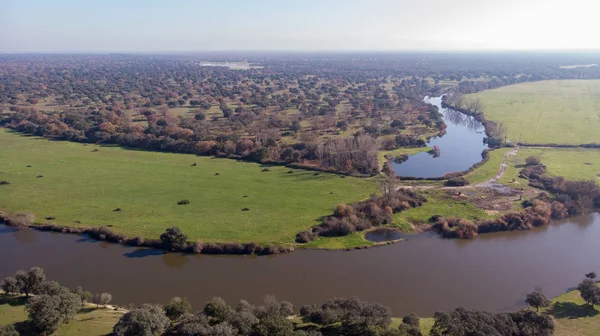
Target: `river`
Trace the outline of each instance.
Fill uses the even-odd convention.
[[[411,312],[430,317],[436,310],[448,310],[459,306],[494,311],[513,310],[523,306],[525,294],[540,286],[548,297],[559,295],[579,283],[585,273],[600,270],[600,214],[590,214],[562,221],[531,231],[484,234],[473,240],[446,240],[433,235],[420,234],[393,245],[357,251],[332,251],[300,250],[289,254],[261,257],[189,255],[167,254],[155,250],[134,248],[94,241],[78,236],[28,230],[18,231],[0,225],[0,276],[4,277],[19,269],[37,266],[44,268],[48,277],[71,287],[79,285],[94,292],[111,292],[116,304],[152,302],[164,303],[174,296],[187,296],[197,309],[213,296],[222,296],[232,305],[243,298],[256,303],[269,293],[295,304],[320,303],[329,298],[354,296],[388,305],[396,316]]]
[[[425,101],[438,107],[447,126],[445,135],[431,138],[427,144],[431,149],[436,145],[439,149],[439,156],[423,152],[412,155],[405,162],[398,164],[392,162],[392,167],[399,176],[422,177],[428,178],[441,176],[447,173],[462,171],[468,169],[474,164],[482,160],[481,152],[488,147],[483,141],[485,136],[484,131],[484,126],[472,117],[451,109],[442,108],[441,103],[442,97],[434,97],[432,98],[425,98]]]

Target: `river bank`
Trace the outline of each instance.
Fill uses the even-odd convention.
[[[343,297],[357,296],[365,300],[379,302],[390,307],[396,317],[413,311],[421,316],[430,316],[438,310],[449,310],[459,306],[492,311],[507,311],[522,308],[524,295],[540,285],[548,297],[557,296],[579,281],[580,275],[600,268],[600,261],[595,257],[600,251],[597,241],[600,237],[600,214],[590,214],[559,221],[528,231],[505,232],[481,235],[476,240],[453,240],[443,239],[434,234],[420,234],[400,243],[366,250],[341,251],[298,250],[293,253],[261,257],[253,256],[224,256],[188,255],[110,244],[83,237],[31,230],[17,231],[4,226],[0,231],[0,253],[11,256],[0,265],[0,277],[5,277],[16,270],[37,265],[45,269],[49,277],[72,288],[81,285],[94,292],[111,292],[117,305],[148,302],[166,303],[172,296],[187,296],[196,308],[215,295],[234,303],[244,298],[252,302],[260,302],[265,295],[271,294],[298,305],[319,302],[334,296]],[[452,291],[438,284],[440,279],[453,284]]]

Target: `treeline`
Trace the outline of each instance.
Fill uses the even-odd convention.
[[[273,129],[257,130],[254,137],[242,137],[234,133],[214,135],[204,129],[201,121],[182,120],[168,116],[147,118],[150,126],[146,129],[127,120],[126,116],[116,114],[111,115],[95,112],[61,112],[51,117],[44,113],[29,109],[10,114],[4,121],[5,125],[18,131],[34,135],[78,142],[91,143],[116,144],[121,146],[151,150],[202,155],[210,155],[268,163],[285,164],[300,163],[304,166],[343,173],[370,176],[379,172],[377,157],[378,144],[370,134],[359,133],[352,137],[288,145],[279,141],[281,137],[278,131]],[[104,118],[115,117],[117,121],[110,122]]]
[[[562,219],[581,214],[588,209],[600,209],[600,187],[593,181],[570,181],[561,176],[553,177],[546,175],[546,168],[537,157],[527,157],[528,165],[520,171],[520,176],[530,181],[529,185],[533,187],[546,190],[553,194],[543,193],[535,199],[522,201],[523,211],[506,213],[498,218],[483,220],[476,222],[458,218],[445,218],[437,216],[432,217],[434,229],[445,237],[470,239],[475,237],[480,233],[520,230],[528,230],[548,224],[553,219]]]
[[[422,336],[420,317],[412,313],[404,316],[399,326],[392,327],[392,314],[389,308],[378,303],[363,301],[355,297],[331,299],[320,305],[303,305],[297,312],[291,302],[278,300],[272,296],[267,296],[262,304],[254,305],[242,299],[234,308],[218,296],[207,302],[201,310],[194,313],[187,298],[174,297],[167,305],[145,304],[126,310],[114,326],[112,335],[119,336],[326,336]],[[18,271],[12,276],[5,278],[1,286],[6,296],[25,295],[28,325],[18,324],[19,329],[32,326],[38,335],[50,335],[62,325],[70,322],[85,304],[96,303],[96,309],[109,303],[112,298],[110,294],[104,293],[95,296],[79,287],[72,291],[54,281],[47,281],[43,269],[35,267],[27,271]],[[436,312],[429,334],[437,336],[493,335],[504,336],[549,336],[554,334],[555,324],[550,315],[538,313],[540,307],[549,307],[552,303],[537,289],[526,296],[525,302],[537,311],[525,309],[516,312],[496,313],[460,308],[447,312]],[[589,306],[600,305],[600,288],[595,281],[596,273],[591,271],[576,288]],[[20,331],[13,325],[0,327],[0,335],[18,336]]]

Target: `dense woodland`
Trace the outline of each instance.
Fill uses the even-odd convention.
[[[404,316],[400,325],[392,328],[392,313],[389,308],[378,303],[363,301],[357,298],[333,298],[320,305],[304,305],[298,310],[289,301],[281,301],[269,295],[262,304],[254,305],[242,299],[234,308],[216,296],[199,311],[192,313],[192,306],[186,298],[175,297],[166,305],[146,304],[128,307],[113,328],[113,336],[156,336],[160,335],[177,336],[265,336],[422,336],[419,317],[413,313]],[[51,335],[62,325],[71,321],[82,308],[91,304],[107,306],[112,300],[112,295],[108,293],[94,294],[79,287],[72,290],[54,281],[48,281],[43,270],[36,266],[27,271],[21,270],[3,280],[2,287],[5,296],[20,296],[24,300],[29,319],[25,322],[0,327],[0,335],[17,335],[28,332],[43,335]],[[501,336],[548,336],[554,333],[555,323],[548,314],[538,313],[540,307],[550,307],[550,302],[541,291],[536,290],[526,296],[525,302],[537,311],[526,309],[508,313],[496,313],[460,308],[447,312],[436,312],[430,334],[436,336],[494,335]],[[600,303],[600,288],[596,282],[596,274],[590,271],[576,288],[591,310]]]
[[[600,78],[598,67],[563,69],[559,65],[593,62],[595,55],[558,55],[430,54],[216,54],[167,56],[118,55],[0,55],[0,109],[3,113],[1,124],[21,132],[65,140],[110,144],[154,150],[221,156],[267,163],[290,164],[302,167],[359,175],[378,174],[377,151],[422,146],[428,137],[444,133],[445,126],[437,109],[421,100],[427,95],[438,95],[449,90],[467,93],[520,82],[554,78]],[[231,69],[225,66],[202,66],[206,60],[217,62],[244,62],[248,67]]]

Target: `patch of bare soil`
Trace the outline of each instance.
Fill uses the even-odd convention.
[[[503,188],[480,188],[466,189],[458,191],[449,191],[447,195],[458,201],[467,201],[475,205],[489,214],[494,215],[503,212],[512,210],[514,201],[522,200],[523,190],[503,186]]]

